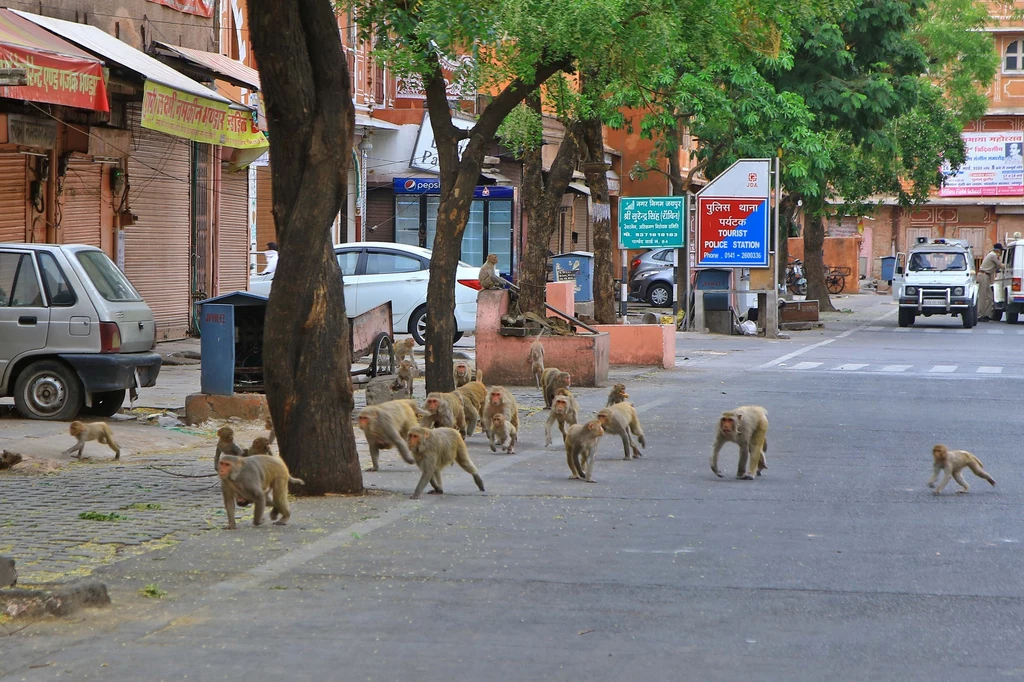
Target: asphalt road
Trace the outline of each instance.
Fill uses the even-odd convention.
[[[446,473],[446,496],[413,502],[393,494],[371,515],[333,516],[345,500],[298,501],[292,527],[205,533],[156,558],[121,562],[105,572],[107,582],[159,581],[172,592],[170,600],[142,602],[121,594],[121,606],[84,617],[79,628],[38,627],[29,638],[0,640],[0,666],[10,679],[142,679],[479,680],[979,680],[1024,678],[1024,581],[1021,576],[1023,481],[1013,400],[1024,376],[1023,327],[986,322],[965,334],[955,320],[934,318],[908,331],[897,329],[894,309],[880,304],[874,321],[775,343],[737,337],[710,339],[680,351],[679,370],[645,375],[627,386],[647,431],[648,451],[640,461],[622,461],[620,441],[604,438],[591,485],[571,480],[559,449],[543,449],[543,412],[526,419],[517,456],[492,455],[478,435],[469,447],[488,487],[485,495],[457,468]],[[748,402],[769,410],[769,470],[754,482],[715,478],[707,463],[718,412]],[[972,450],[998,482],[996,489],[965,472],[971,493],[934,496],[927,487],[933,443]],[[376,478],[381,486],[407,495],[416,475],[393,459]],[[590,391],[581,400],[587,414],[603,405],[603,392]],[[17,666],[3,667],[3,650],[18,644]],[[289,533],[323,531],[310,542],[290,543]],[[723,471],[735,470],[735,448],[725,448]]]

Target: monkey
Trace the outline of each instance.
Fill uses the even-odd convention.
[[[557,422],[564,441],[567,426],[575,425],[578,421],[579,404],[568,389],[559,388],[556,393],[545,427],[545,447],[552,445],[551,430],[553,423]]]
[[[103,422],[97,422],[86,424],[80,421],[73,421],[69,426],[69,434],[77,439],[77,443],[64,451],[62,455],[68,455],[77,449],[77,454],[72,456],[81,459],[85,443],[94,440],[109,447],[115,453],[114,460],[120,460],[120,449],[113,438],[110,426]]]
[[[291,476],[286,465],[282,459],[266,455],[254,455],[246,458],[225,454],[218,461],[218,474],[221,481],[222,495],[228,519],[227,530],[236,529],[235,514],[235,502],[237,497],[254,503],[253,526],[262,525],[262,516],[267,500],[264,490],[271,489],[273,496],[270,518],[274,525],[285,525],[291,516],[288,500],[288,483],[304,485],[304,481]],[[280,514],[280,520],[275,521]]]
[[[463,406],[466,425],[465,439],[471,437],[476,431],[476,429],[480,421],[480,415],[472,403],[463,398]]]
[[[614,385],[608,396],[608,400],[605,407],[610,407],[615,404],[628,400],[629,396],[626,392],[624,384],[619,383]]]
[[[559,388],[568,388],[571,384],[571,378],[569,373],[561,371],[557,368],[552,367],[544,369],[541,375],[541,384],[545,405],[545,407],[550,408],[554,397],[555,391]]]
[[[989,482],[993,486],[997,485],[995,481],[983,468],[982,462],[970,452],[962,450],[950,450],[944,445],[938,444],[933,447],[932,452],[934,461],[932,477],[928,481],[928,487],[934,488],[934,494],[938,495],[951,479],[955,479],[961,488],[957,493],[965,493],[969,492],[969,486],[964,480],[961,472],[963,468],[967,467],[977,476]],[[935,482],[942,471],[946,476],[936,488]]]
[[[413,353],[413,349],[415,345],[415,340],[411,337],[393,343],[393,351],[396,360],[400,362],[406,360],[411,361],[413,365],[418,371],[418,367]]]
[[[500,289],[504,288],[503,280],[498,275],[496,271],[496,267],[498,260],[498,256],[492,253],[487,256],[485,264],[480,269],[478,277],[482,289]]]
[[[234,430],[230,427],[225,425],[217,430],[218,440],[215,453],[215,470],[219,471],[219,461],[222,454],[229,454],[235,456],[245,456],[245,452],[239,445],[234,442]]]
[[[467,434],[467,427],[464,403],[461,394],[457,392],[444,393],[440,392],[430,392],[422,407],[420,426],[427,427],[447,427],[457,429],[464,438]]]
[[[636,410],[630,402],[623,402],[602,409],[598,412],[597,417],[606,433],[619,435],[622,440],[625,455],[624,459],[628,460],[643,456],[633,439],[634,435],[642,448],[646,448],[645,435],[640,424]]]
[[[276,434],[273,422],[271,416],[267,415],[265,418],[264,428],[269,429],[268,441],[268,445],[272,445],[276,439]]]
[[[481,415],[484,427],[484,431],[490,439],[490,429],[491,419],[494,414],[500,413],[518,430],[519,426],[518,407],[514,397],[506,388],[499,386],[493,386],[488,389],[487,400]]]
[[[410,430],[418,425],[421,413],[415,401],[408,399],[394,400],[363,408],[358,415],[358,423],[366,438],[368,443],[372,465],[367,471],[379,471],[379,451],[383,449],[396,448],[403,460],[410,464],[415,464],[406,442],[406,438]]]
[[[405,391],[410,399],[413,397],[413,380],[420,375],[417,364],[408,360],[404,360],[399,363],[396,381],[392,387],[394,391],[404,387]]]
[[[503,450],[509,454],[515,454],[514,449],[517,439],[517,429],[508,421],[502,413],[496,413],[491,418],[491,426],[489,434],[490,447],[492,452],[496,452],[495,441]],[[506,448],[506,442],[510,442]]]
[[[736,443],[741,448],[736,478],[744,480],[753,480],[755,476],[750,472],[755,472],[758,477],[767,466],[766,458],[768,421],[766,409],[759,406],[742,406],[732,410],[723,412],[719,420],[716,437],[710,462],[712,471],[719,477],[723,477],[718,468],[718,458],[721,447],[727,441]]]
[[[453,377],[457,388],[458,388],[472,381],[473,377],[472,376],[473,372],[468,362],[464,360],[456,360],[453,364]]]
[[[486,386],[478,381],[472,381],[456,388],[456,392],[460,394],[463,400],[467,425],[467,437],[472,436],[475,431],[487,398],[487,390]],[[480,429],[486,433],[486,429]]]
[[[531,371],[533,372],[538,388],[542,388],[541,381],[541,377],[544,370],[544,347],[539,339],[531,344],[527,360],[527,364],[531,365]]]
[[[250,447],[243,451],[243,456],[264,455],[275,456],[275,455],[270,446],[270,441],[268,437],[261,436],[254,439]]]
[[[596,451],[600,439],[605,432],[599,419],[594,419],[582,424],[575,424],[570,427],[566,435],[564,444],[566,452],[567,462],[571,473],[570,480],[580,479],[589,482],[594,482],[592,476],[593,463],[596,458]]]
[[[443,494],[442,473],[443,469],[456,463],[467,472],[471,474],[480,491],[485,490],[483,481],[475,466],[469,458],[467,447],[460,433],[454,429],[442,427],[432,429],[418,427],[411,430],[408,435],[409,447],[422,474],[411,499],[418,499],[429,481],[433,489],[429,494]]]

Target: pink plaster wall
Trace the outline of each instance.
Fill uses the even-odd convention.
[[[575,282],[551,282],[546,284],[546,302],[550,305],[562,311],[571,316],[575,316]],[[548,310],[547,317],[562,317],[552,311]]]
[[[485,382],[489,385],[535,385],[535,380],[527,363],[529,347],[539,337],[506,337],[499,334],[500,318],[508,309],[509,298],[507,290],[485,290],[478,293],[476,335],[476,369],[483,372]],[[604,333],[596,335],[562,336],[545,335],[540,339],[545,349],[545,367],[556,367],[571,374],[573,386],[598,387],[607,384],[609,359],[609,334]]]
[[[611,365],[658,366],[666,369],[675,367],[676,333],[674,325],[648,325],[593,325],[596,330],[608,333],[610,338],[609,361]]]

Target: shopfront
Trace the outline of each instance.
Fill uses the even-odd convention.
[[[485,185],[476,187],[469,218],[462,240],[461,260],[472,265],[481,265],[488,254],[497,254],[499,271],[507,274],[513,272],[514,188],[509,186]],[[394,242],[431,248],[433,244],[440,201],[440,181],[435,178],[395,178],[393,182],[395,226]]]

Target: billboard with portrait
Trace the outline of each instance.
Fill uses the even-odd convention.
[[[947,164],[943,169],[945,179],[939,196],[948,197],[971,196],[1011,196],[1024,194],[1024,132],[1014,131],[997,132],[977,132],[963,133],[967,156],[965,163],[954,173],[950,172]]]

